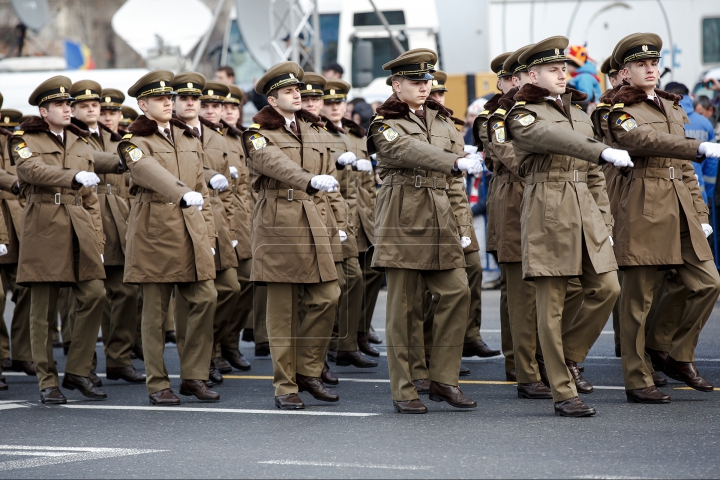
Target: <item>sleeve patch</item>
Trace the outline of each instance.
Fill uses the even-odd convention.
[[[383,124],[379,127],[379,132],[381,132],[388,142],[391,142],[398,138],[399,134],[391,127],[389,125]]]
[[[519,123],[524,126],[528,126],[535,122],[535,118],[533,115],[527,114],[519,114],[514,117],[515,120],[518,120]]]
[[[626,131],[630,131],[638,126],[636,122],[633,118],[628,118],[630,119],[627,119],[621,123],[621,127]],[[620,122],[620,120],[617,121]]]
[[[249,137],[252,143],[255,150],[259,150],[265,147],[267,144],[265,137],[259,134],[254,134]]]
[[[125,151],[133,162],[137,162],[138,161],[142,158],[143,154],[142,150],[133,145],[129,145],[125,150]]]
[[[486,122],[483,122],[482,126],[485,127],[487,127],[488,123],[488,121],[484,121]]]
[[[603,116],[603,120],[607,120],[609,116],[608,112],[607,114],[606,112]]]
[[[15,146],[14,150],[18,156],[19,156],[23,159],[27,159],[28,158],[32,155],[30,150],[25,142],[22,142]]]
[[[492,127],[495,133],[495,138],[497,142],[498,143],[504,143],[506,139],[505,131],[504,126],[504,122],[500,121],[493,124]]]

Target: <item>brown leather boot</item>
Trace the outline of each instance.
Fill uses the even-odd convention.
[[[374,357],[379,357],[380,353],[369,341],[367,334],[361,333],[357,333],[357,340],[358,346],[361,352],[367,355]]]
[[[321,375],[322,382],[329,385],[338,385],[339,381],[338,377],[331,371],[326,361],[324,363],[323,369]]]
[[[173,393],[171,389],[164,389],[159,391],[149,394],[149,398],[151,402],[155,405],[164,406],[169,406],[180,405],[180,399]]]
[[[304,409],[305,405],[297,394],[298,393],[291,393],[286,395],[276,396],[275,399],[275,403],[276,407],[282,410],[297,410]]]
[[[222,355],[232,367],[238,370],[243,371],[248,371],[251,369],[251,365],[245,358],[238,348],[232,348],[221,346]]]
[[[552,399],[552,395],[551,390],[547,387],[541,382],[535,382],[531,383],[518,383],[517,388],[518,398],[537,399]]]
[[[572,376],[576,386],[578,393],[588,394],[594,391],[593,387],[582,375],[579,370],[577,363],[571,360],[565,359],[565,363]]]
[[[654,386],[644,388],[631,390],[626,391],[627,402],[630,403],[657,404],[662,404],[671,403],[671,397],[662,393]]]
[[[200,400],[207,401],[217,401],[221,398],[218,393],[213,391],[208,388],[203,380],[183,379],[180,386],[179,394],[186,396],[194,396]]]
[[[418,394],[428,394],[430,391],[430,380],[428,379],[417,379],[419,380],[414,380],[413,383],[415,387]]]
[[[704,392],[711,392],[714,390],[714,386],[700,375],[694,363],[695,362],[679,362],[668,356],[665,372],[667,375],[676,380],[684,382],[693,389]]]
[[[444,401],[452,406],[458,408],[477,408],[477,403],[463,394],[459,387],[440,383],[439,382],[431,381],[429,391],[429,399],[438,402]]]
[[[320,378],[316,377],[310,377],[300,374],[296,374],[296,382],[300,392],[309,392],[315,399],[328,402],[336,402],[339,400],[339,396],[324,386]]]
[[[561,402],[556,402],[554,405],[555,416],[576,417],[583,417],[595,415],[597,410],[584,404],[580,397],[574,397]]]
[[[428,411],[426,406],[418,399],[415,399],[407,401],[393,401],[393,405],[395,409],[398,413],[405,414],[426,414]]]
[[[135,368],[131,365],[120,367],[106,367],[106,378],[109,380],[123,380],[129,383],[146,383],[146,377],[135,370]]]

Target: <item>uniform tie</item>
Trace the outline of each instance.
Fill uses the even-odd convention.
[[[660,101],[658,96],[654,96],[653,99],[653,100],[658,107],[664,112],[664,108],[661,101]]]
[[[555,102],[559,107],[560,109],[564,111],[564,106],[562,100],[556,97]]]
[[[290,123],[290,128],[293,133],[299,138],[299,132],[297,128],[295,120]]]
[[[192,127],[193,132],[199,137],[200,137],[200,132],[198,127]]]
[[[168,140],[172,143],[173,142],[172,137],[171,130],[168,128],[164,128],[163,131]]]

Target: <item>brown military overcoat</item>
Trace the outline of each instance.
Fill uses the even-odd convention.
[[[324,198],[316,201],[315,197],[326,195],[309,186],[313,177],[330,171],[328,164],[333,162],[319,132],[323,129],[313,122],[319,118],[302,110],[296,113],[296,124],[300,134],[297,138],[286,125],[285,118],[270,106],[265,106],[253,119],[253,123],[243,134],[245,152],[250,172],[253,189],[258,192],[258,198],[254,208],[252,240],[253,260],[251,280],[263,282],[316,283],[337,280],[337,275],[330,243],[331,235],[317,203],[325,204]]]
[[[506,136],[512,140],[520,175],[526,179],[522,208],[521,233],[523,273],[525,278],[540,276],[576,276],[582,274],[582,249],[584,243],[596,274],[604,273],[618,269],[609,239],[612,234],[612,217],[605,187],[605,179],[598,165],[601,153],[607,146],[596,140],[591,120],[580,108],[572,104],[572,100],[583,100],[587,95],[568,88],[562,96],[563,108],[559,107],[555,101],[547,99],[549,91],[536,85],[526,84],[514,97],[516,103],[505,118]]]
[[[438,103],[430,100],[426,101],[424,121],[411,112],[409,106],[394,95],[378,108],[378,114],[371,125],[368,140],[368,152],[375,153],[383,181],[378,195],[376,215],[376,240],[372,266],[377,269],[386,267],[425,270],[443,270],[466,267],[451,198],[447,192],[452,178],[462,176],[460,171],[453,171],[454,161],[464,156],[463,147],[456,141],[455,126],[450,112]]]
[[[76,182],[75,177],[80,171],[93,171],[93,151],[88,142],[88,133],[71,124],[64,129],[64,142],[51,132],[47,123],[39,117],[31,117],[20,126],[11,139],[10,144],[12,159],[16,166],[21,190],[27,201],[22,215],[17,283],[25,285],[35,282],[58,282],[67,283],[106,278],[101,256],[104,250],[104,239],[100,206],[96,193]]]
[[[132,180],[131,193],[136,196],[129,217],[126,243],[126,258],[124,279],[125,283],[177,283],[201,281],[215,278],[215,267],[211,246],[215,244],[216,235],[212,209],[208,207],[208,193],[203,172],[202,147],[199,140],[185,124],[174,119],[169,123],[173,142],[159,132],[157,123],[141,114],[129,127],[129,132],[118,145],[118,152],[131,172]],[[186,207],[181,197],[192,190],[202,194],[205,200],[205,206],[201,211],[196,207]]]
[[[0,127],[0,213],[3,218],[7,237],[3,236],[2,225],[0,225],[0,243],[7,239],[8,254],[0,257],[0,265],[13,264],[18,263],[19,247],[19,235],[21,231],[21,217],[25,202],[24,198],[20,196],[18,178],[16,174],[16,168],[12,161],[8,146],[13,133],[5,128]]]
[[[233,221],[232,229],[238,242],[235,250],[238,260],[244,260],[252,257],[251,242],[252,220],[252,210],[253,202],[250,194],[249,181],[249,173],[242,143],[242,132],[246,129],[240,126],[234,127],[221,120],[223,132],[227,145],[229,165],[235,167],[238,171],[238,177],[229,179],[234,204]]]
[[[498,175],[496,175],[496,161],[493,157],[494,153],[489,141],[487,128],[489,115],[500,107],[499,101],[503,94],[496,94],[486,102],[484,110],[476,118],[473,125],[473,138],[475,143],[479,150],[483,152],[486,168],[493,174],[489,183],[486,194],[486,252],[497,252],[496,225],[496,218],[494,202],[498,181]]]
[[[689,231],[695,253],[701,261],[712,260],[713,256],[700,224],[708,222],[708,208],[702,198],[691,162],[705,160],[696,156],[701,141],[685,137],[684,125],[689,122],[683,109],[678,104],[680,97],[660,90],[655,91],[662,104],[662,110],[642,89],[626,85],[614,97],[614,105],[607,121],[613,143],[630,152],[634,164],[634,168],[618,171],[624,178],[617,209],[615,251],[619,266],[683,264],[680,236],[682,230]],[[681,211],[688,222],[683,226]]]
[[[377,196],[375,184],[374,172],[355,172],[355,179],[357,186],[357,216],[356,237],[358,252],[366,252],[375,241],[375,209]],[[360,159],[370,159],[367,149],[366,129],[351,120],[343,118],[342,124],[352,146],[351,151]]]

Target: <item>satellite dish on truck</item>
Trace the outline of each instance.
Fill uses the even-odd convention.
[[[49,8],[46,0],[12,0],[12,5],[15,12],[22,24],[36,32],[40,30],[49,19]]]

